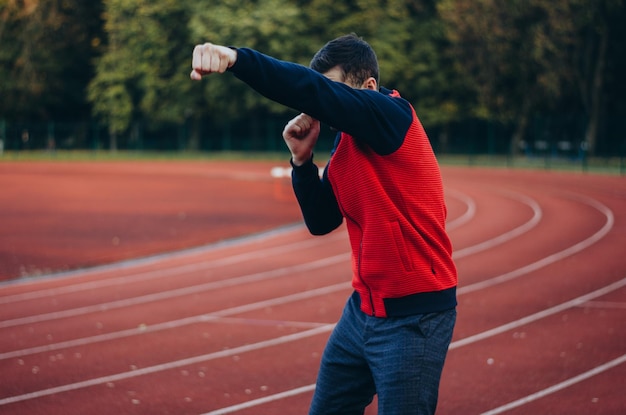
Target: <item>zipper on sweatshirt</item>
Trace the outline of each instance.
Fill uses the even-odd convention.
[[[363,233],[361,230],[361,236],[359,244],[359,250],[357,260],[358,261],[357,266],[358,277],[361,282],[367,289],[370,303],[371,313],[372,317],[376,315],[376,311],[373,299],[372,291],[363,278],[361,274],[362,253],[363,247]]]
[[[358,227],[360,231],[360,236],[358,254],[356,259],[357,263],[356,269],[358,278],[362,285],[367,289],[371,311],[371,315],[374,316],[376,315],[376,310],[373,298],[372,290],[362,276],[361,269],[362,262],[363,240],[363,231],[357,222],[344,213],[344,216]]]
[[[376,314],[372,291],[366,282],[362,277],[361,273],[361,269],[363,245],[363,231],[359,223],[350,217],[346,212],[342,204],[340,197],[338,197],[337,190],[334,188],[332,180],[329,179],[330,183],[336,198],[339,208],[346,220],[351,222],[360,229],[359,251],[358,251],[356,268],[357,276],[362,285],[367,289],[371,311],[371,316],[375,316]],[[331,156],[326,167],[326,172],[329,178],[331,173],[330,169],[333,163],[333,156],[338,147],[342,137],[342,133],[340,131],[337,135],[333,148],[331,152]]]
[[[371,310],[371,315],[374,316],[376,315],[376,311],[373,298],[372,291],[371,289],[363,278],[361,272],[362,257],[363,245],[363,231],[361,227],[358,222],[353,219],[348,215],[343,207],[339,198],[336,198],[341,211],[346,220],[352,222],[355,226],[359,228],[360,232],[360,236],[358,254],[356,258],[357,263],[356,268],[357,276],[362,285],[367,289],[370,305]]]

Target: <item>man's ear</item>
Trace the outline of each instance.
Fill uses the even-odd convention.
[[[378,89],[378,87],[376,79],[372,77],[370,77],[363,83],[362,88],[364,89],[368,89],[377,91]]]

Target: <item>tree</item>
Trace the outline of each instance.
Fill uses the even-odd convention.
[[[578,39],[572,52],[572,66],[575,70],[576,91],[587,116],[588,121],[585,136],[588,149],[591,154],[595,152],[603,125],[607,122],[606,112],[611,100],[622,103],[623,99],[619,94],[614,96],[612,92],[622,89],[624,64],[624,18],[626,18],[626,8],[623,0],[581,0],[572,2],[577,5],[576,21],[578,32]]]
[[[93,104],[94,112],[109,128],[112,149],[116,148],[116,138],[121,134],[126,133],[134,122],[145,120],[150,126],[157,127],[167,123],[184,123],[193,107],[194,96],[188,78],[190,49],[187,25],[189,8],[187,3],[174,0],[105,0],[105,28],[108,38],[105,54],[97,61],[97,72],[89,87],[89,99]]]
[[[354,32],[370,43],[375,50],[379,60],[382,86],[399,90],[403,97],[411,101],[424,125],[438,131],[440,147],[445,150],[447,139],[447,125],[467,114],[466,106],[470,106],[472,97],[465,80],[452,64],[450,46],[436,8],[436,0],[415,1],[411,0],[362,0],[340,3],[329,0],[302,0],[297,2],[302,9],[308,23],[306,36],[316,41],[316,48],[329,39],[348,33]]]
[[[301,23],[302,19],[299,9],[287,0],[223,0],[218,2],[203,0],[194,3],[192,17],[189,25],[191,34],[196,43],[210,42],[238,47],[249,47],[280,59],[304,63],[300,40]],[[284,108],[261,97],[236,81],[228,78],[214,79],[210,76],[206,81],[205,96],[210,112],[217,111],[230,117],[239,117],[243,112],[264,110],[275,113],[284,113]]]
[[[448,35],[454,46],[458,67],[474,84],[480,100],[474,115],[487,119],[494,118],[517,125],[510,144],[512,150],[516,150],[526,133],[532,112],[540,108],[554,108],[567,82],[572,76],[567,53],[575,46],[576,32],[572,2],[567,0],[515,0],[504,2],[493,0],[442,0],[439,5],[439,11],[445,23]]]
[[[60,0],[23,0],[0,0],[0,96],[0,115],[12,119],[52,120],[81,118],[89,116],[89,108],[86,104],[85,95],[86,86],[93,74],[92,59],[98,54],[102,27],[99,17],[101,10],[101,1],[71,3]]]
[[[392,9],[400,11],[397,21],[389,17],[395,15],[389,9],[387,16],[382,18],[382,28],[389,27],[386,31],[378,31],[377,35],[386,46],[373,42],[377,48],[382,50],[381,67],[392,75],[393,86],[398,88],[405,98],[412,102],[419,117],[427,129],[439,133],[435,135],[429,133],[431,140],[437,138],[439,151],[447,151],[448,133],[450,124],[464,120],[475,105],[476,99],[468,85],[468,81],[454,64],[451,45],[446,35],[442,21],[438,14],[436,0],[429,1],[404,1],[402,7],[397,5]],[[391,49],[394,53],[385,53],[386,49]],[[400,33],[393,32],[400,29]]]

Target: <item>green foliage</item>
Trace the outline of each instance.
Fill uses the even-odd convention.
[[[623,67],[624,58],[619,58],[616,50],[609,52],[610,44],[616,44],[610,34],[624,25],[612,19],[613,15],[624,18],[624,0],[513,0],[505,2],[494,0],[440,0],[438,8],[454,51],[458,69],[471,83],[478,97],[475,115],[482,118],[499,120],[516,125],[517,131],[514,141],[523,139],[531,113],[572,111],[585,113],[589,124],[585,139],[591,151],[595,148],[605,93],[606,80],[612,71],[607,70],[610,64]]]
[[[100,8],[99,2],[80,2],[76,4],[61,0],[32,0],[28,1],[0,0],[0,117],[9,117],[15,119],[35,118],[40,119],[66,119],[71,116],[89,117],[88,108],[85,104],[85,88],[93,74],[91,60],[97,54],[101,27],[99,20]]]
[[[340,3],[328,0],[299,1],[307,20],[309,29],[307,33],[315,42],[314,48],[318,48],[325,42],[337,36],[352,32],[356,33],[370,43],[376,51],[379,60],[382,86],[399,90],[402,95],[413,103],[422,121],[430,125],[444,124],[459,118],[465,102],[455,101],[455,96],[465,98],[466,93],[459,81],[461,77],[450,63],[449,45],[433,1],[389,0],[362,0]]]
[[[425,125],[444,129],[453,124],[475,118],[506,124],[520,140],[527,132],[531,117],[535,112],[583,114],[589,126],[585,137],[590,144],[608,128],[602,112],[625,113],[623,73],[626,69],[626,24],[625,0],[381,0],[180,0],[96,0],[85,2],[62,0],[0,0],[0,120],[52,120],[95,117],[107,125],[112,135],[128,135],[137,121],[156,129],[175,124],[191,128],[197,141],[202,122],[218,123],[285,115],[290,111],[263,98],[231,76],[212,76],[200,83],[189,81],[191,53],[195,44],[206,42],[253,48],[278,58],[307,65],[314,53],[328,40],[353,31],[371,43],[379,56],[382,85],[398,91],[411,102]]]
[[[303,16],[300,11],[292,2],[285,0],[225,0],[218,2],[210,0],[199,0],[192,5],[192,17],[189,24],[192,37],[197,44],[207,42],[238,47],[249,47],[280,59],[305,63],[302,47],[301,33]],[[212,76],[204,82],[206,104],[211,116],[225,116],[233,118],[252,111],[266,111],[272,113],[285,113],[285,108],[267,100],[229,76],[216,77]],[[189,56],[192,50],[188,50]]]
[[[121,133],[127,130],[133,120],[145,118],[157,124],[167,122],[183,122],[191,110],[193,97],[189,95],[188,68],[189,57],[188,38],[186,24],[188,20],[188,9],[186,3],[173,0],[161,0],[157,2],[146,0],[105,0],[105,29],[108,35],[108,46],[106,51],[97,62],[97,73],[89,87],[89,98],[93,105],[95,114],[107,124],[112,132]]]

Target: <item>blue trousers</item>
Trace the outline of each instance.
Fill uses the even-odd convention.
[[[401,317],[379,318],[366,315],[360,310],[358,296],[354,295],[347,302],[341,318],[330,337],[323,354],[315,391],[309,415],[362,415],[367,407],[378,394],[378,415],[418,415],[434,414],[436,409],[440,379],[447,351],[451,340],[456,317],[456,309],[442,312]]]

